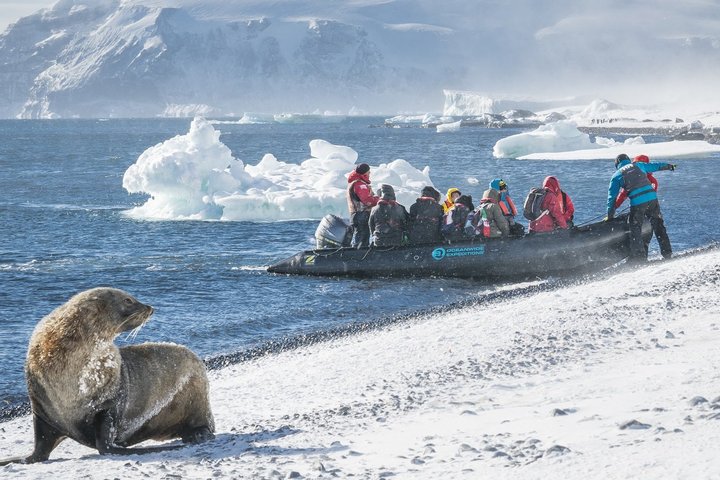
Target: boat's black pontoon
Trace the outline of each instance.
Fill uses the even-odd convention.
[[[483,241],[478,240],[452,244],[387,247],[351,248],[347,247],[319,248],[298,253],[269,267],[268,271],[273,273],[329,276],[398,277],[431,276],[489,278],[529,278],[596,270],[612,265],[629,256],[629,229],[625,213],[608,222],[598,222],[571,229],[539,234],[531,234],[521,237]],[[334,244],[341,245],[347,241],[341,234]],[[332,227],[333,219],[326,218],[324,228]],[[642,230],[645,235],[650,235],[650,227],[647,223]],[[334,228],[340,227],[344,235],[345,223],[339,227],[336,220]]]

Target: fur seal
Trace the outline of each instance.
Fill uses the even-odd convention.
[[[79,293],[42,319],[35,329],[30,340],[25,368],[34,426],[34,450],[30,456],[0,460],[0,465],[15,462],[30,463],[47,460],[52,450],[65,438],[70,438],[103,454],[122,454],[145,453],[177,448],[182,446],[163,446],[152,448],[125,448],[143,441],[181,438],[184,443],[198,443],[213,438],[214,422],[209,403],[209,387],[204,363],[191,351],[180,345],[161,343],[148,343],[118,348],[113,341],[119,333],[141,327],[153,312],[153,308],[140,302],[124,291],[112,288],[96,288]]]

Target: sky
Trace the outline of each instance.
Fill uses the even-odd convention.
[[[40,9],[52,6],[56,2],[53,0],[17,0],[13,1],[7,0],[0,0],[0,32],[4,32],[8,25],[15,22],[19,19],[35,12]]]

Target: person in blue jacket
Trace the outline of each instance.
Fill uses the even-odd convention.
[[[515,217],[517,214],[517,209],[512,199],[509,194],[509,189],[507,184],[503,179],[495,178],[489,183],[489,188],[497,190],[499,192],[500,196],[498,204],[503,214],[509,223],[510,235],[516,236],[520,236],[524,235],[524,226],[515,222]]]
[[[647,260],[647,246],[642,239],[642,227],[645,217],[649,218],[655,235],[658,241],[662,256],[667,259],[672,256],[672,250],[669,238],[666,231],[656,192],[647,177],[648,173],[663,170],[675,170],[676,165],[665,163],[632,163],[629,157],[625,154],[619,154],[615,161],[616,171],[610,180],[607,205],[607,220],[611,220],[614,216],[615,210],[615,201],[621,188],[627,190],[630,201],[630,261],[642,262]]]

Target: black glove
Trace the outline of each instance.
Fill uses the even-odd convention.
[[[667,164],[663,169],[663,170],[667,170],[674,171],[676,169],[677,165],[675,164]]]
[[[614,217],[614,212],[608,212],[607,216],[604,219],[604,221],[611,221]]]

